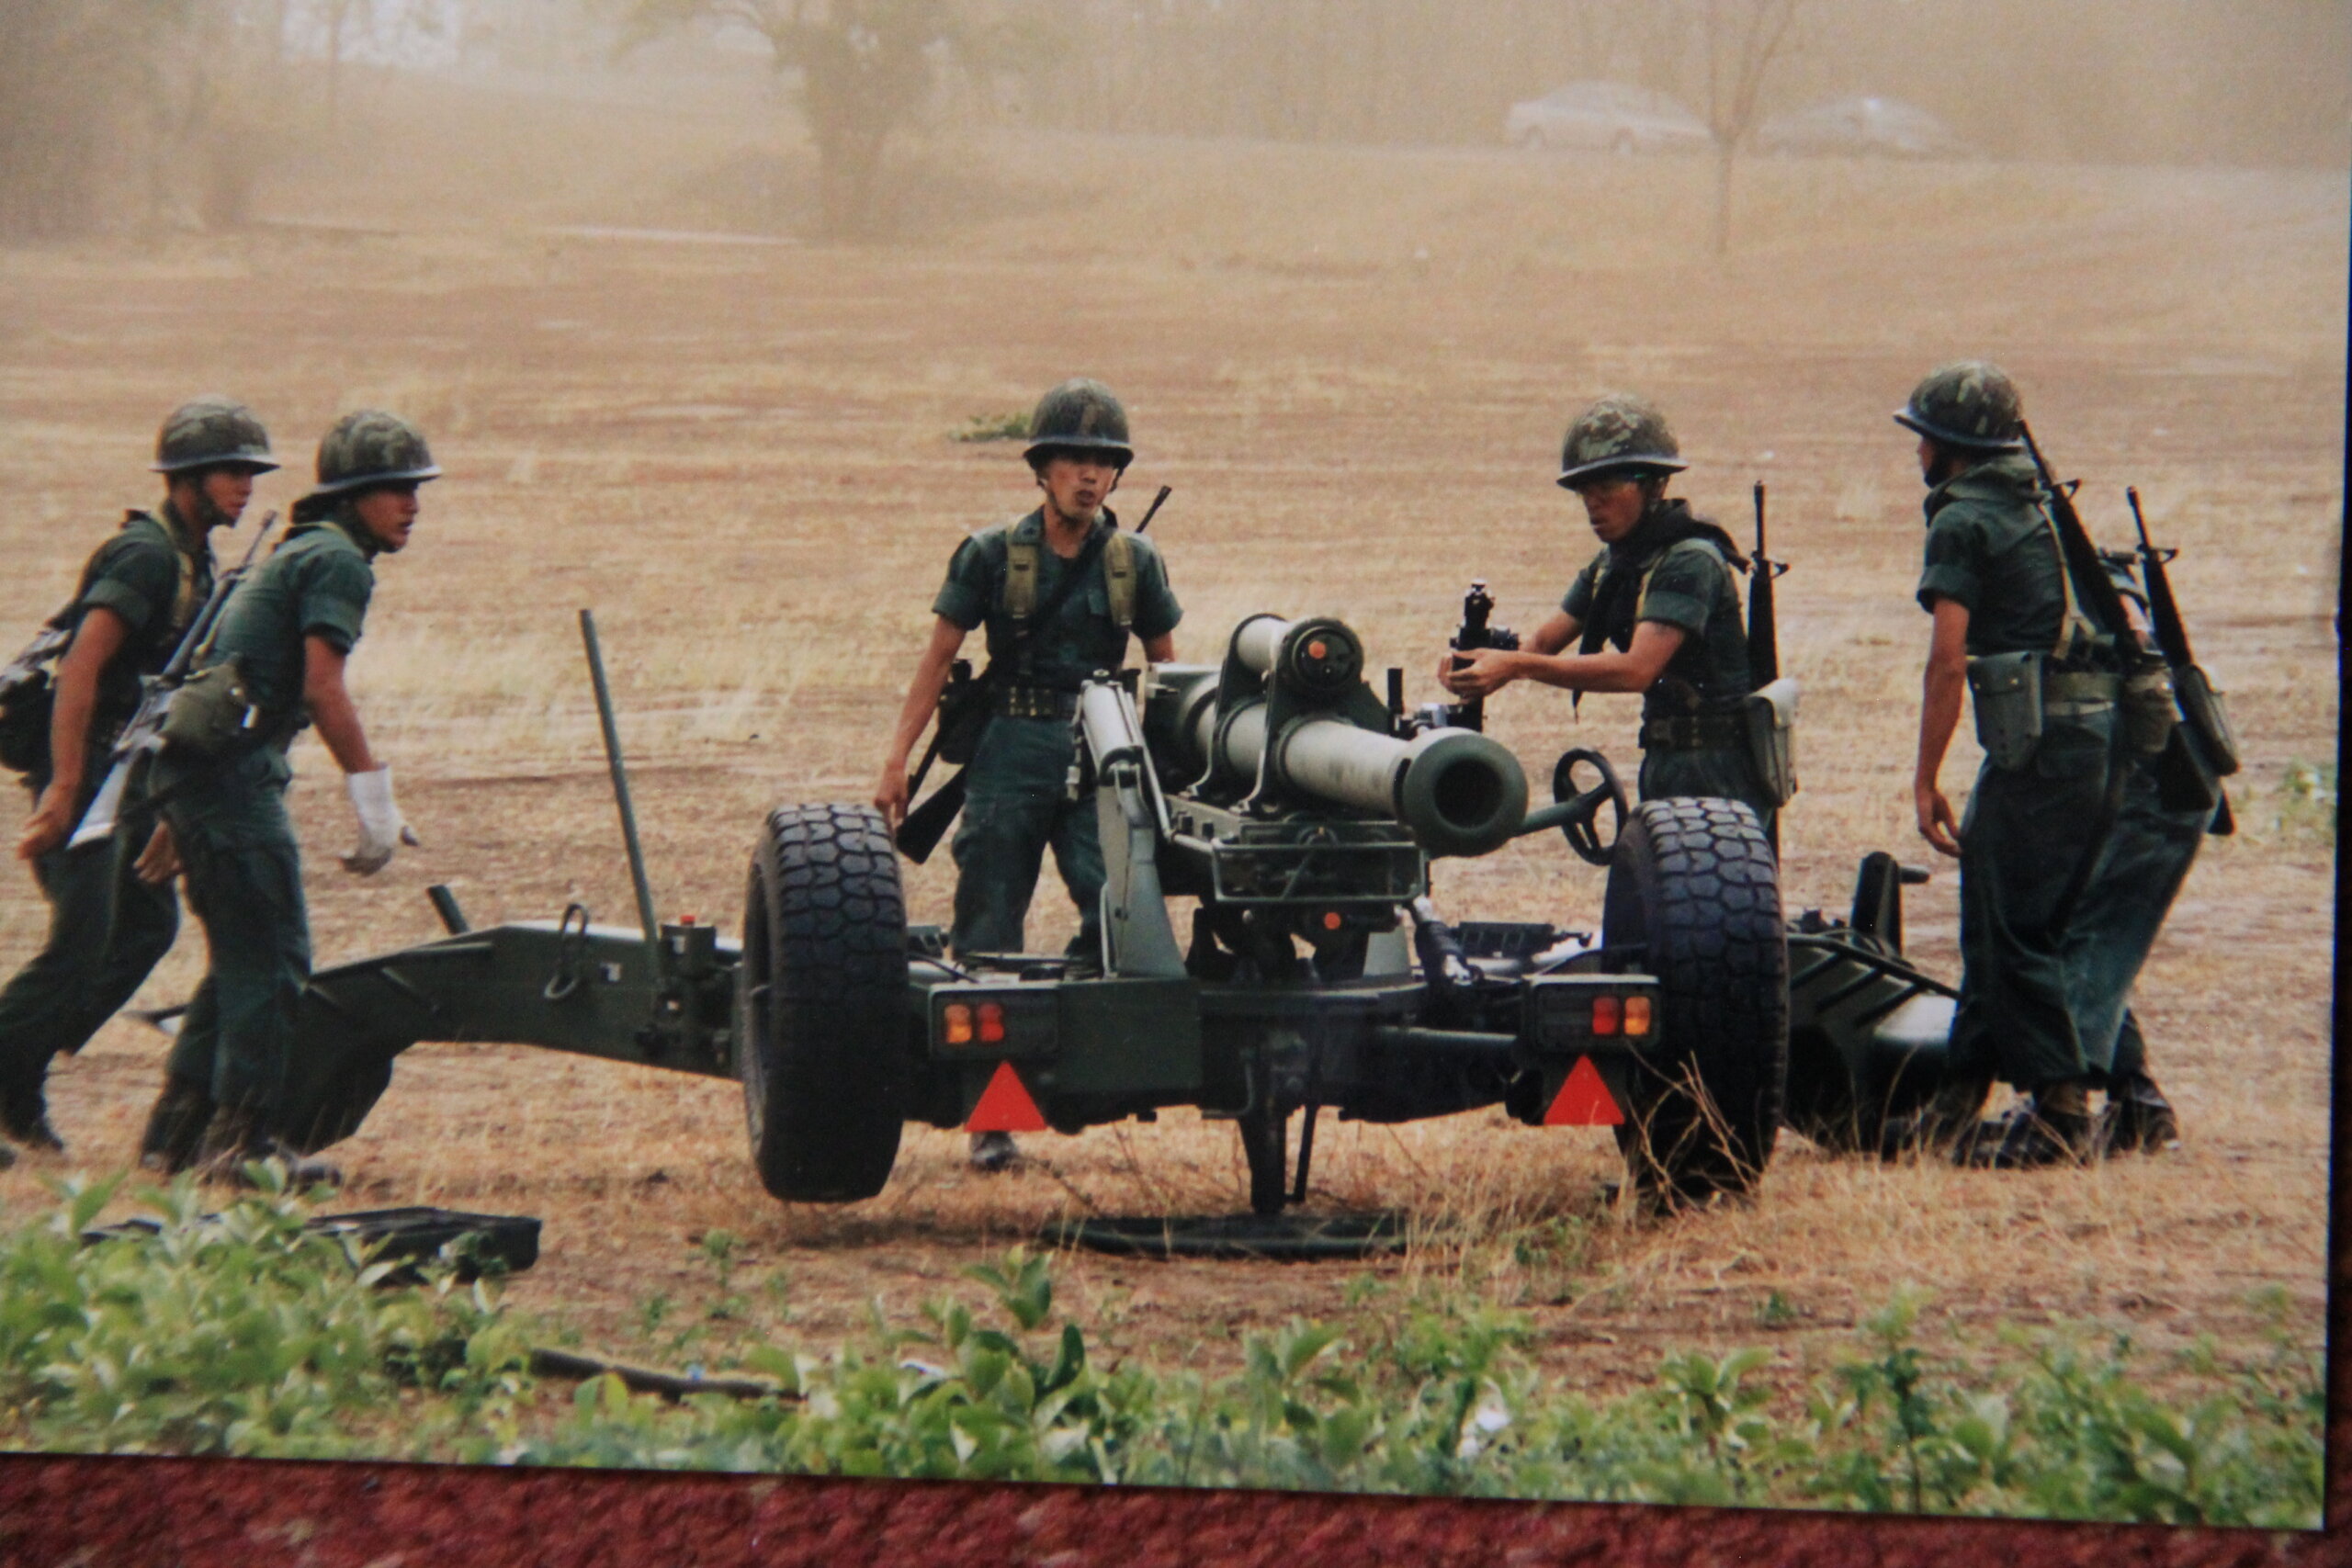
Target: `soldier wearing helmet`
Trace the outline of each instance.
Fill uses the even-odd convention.
[[[1483,697],[1521,678],[1584,692],[1643,693],[1641,797],[1715,796],[1745,802],[1770,833],[1777,807],[1752,759],[1741,707],[1753,686],[1735,570],[1747,570],[1748,561],[1724,530],[1664,493],[1670,476],[1688,468],[1663,414],[1641,398],[1611,393],[1581,413],[1567,430],[1557,483],[1576,492],[1603,548],[1573,582],[1556,611],[1515,650],[1482,650],[1457,670],[1452,653],[1440,660],[1439,680],[1456,694]]]
[[[2011,378],[1989,362],[1962,360],[1931,371],[1894,419],[1917,435],[1928,533],[1917,600],[1933,618],[1913,791],[1919,831],[1938,852],[1959,860],[1962,976],[1945,1088],[1911,1134],[1930,1145],[1951,1143],[1962,1161],[2010,1168],[2081,1160],[2091,1151],[2086,1093],[2114,1042],[2086,1042],[2069,998],[2065,927],[2094,854],[2116,758],[2120,681],[2112,650],[2086,622],[2034,468],[2021,451],[2019,399]],[[1966,692],[1973,691],[1977,730],[1987,750],[1962,818],[1956,819],[1939,779]],[[1962,1138],[1996,1076],[2030,1095],[2030,1112],[1998,1125],[1998,1136]]]
[[[967,767],[967,796],[951,846],[958,873],[950,943],[957,953],[1021,951],[1026,916],[1048,844],[1081,924],[1068,952],[1080,964],[1100,962],[1099,903],[1105,874],[1092,803],[1067,799],[1067,777],[1074,757],[1071,725],[1080,684],[1091,674],[1121,666],[1131,632],[1153,663],[1175,658],[1172,632],[1182,614],[1151,541],[1121,529],[1106,503],[1134,456],[1125,412],[1116,397],[1099,381],[1077,378],[1046,392],[1033,413],[1025,456],[1042,496],[1040,505],[1019,520],[982,529],[958,546],[933,606],[933,627],[907,694],[873,799],[895,829],[909,808],[909,760],[939,700],[967,635],[984,626],[993,685],[993,711]],[[971,1156],[980,1168],[1000,1168],[1017,1156],[1008,1134],[976,1134]]]
[[[248,1159],[285,1158],[297,1183],[337,1179],[332,1167],[297,1157],[288,1143],[306,1131],[277,1124],[297,1007],[311,969],[296,839],[284,803],[291,739],[310,723],[343,772],[358,826],[358,845],[341,863],[362,875],[382,869],[400,844],[418,842],[394,801],[390,768],[374,755],[345,683],[345,662],[361,636],[379,557],[405,547],[418,513],[418,487],[440,474],[422,434],[402,418],[373,410],[345,415],[320,443],[316,486],[292,508],[292,530],[280,547],[231,597],[198,668],[234,664],[254,715],[252,744],[216,760],[192,761],[167,750],[155,764],[159,788],[172,791],[164,814],[187,872],[190,902],[207,929],[211,964],[190,1004],[142,1145],[141,1164],[166,1173],[197,1164],[209,1178],[235,1179]]]
[[[47,943],[0,993],[0,1133],[29,1147],[58,1153],[64,1146],[46,1116],[45,1073],[55,1054],[76,1052],[134,991],[174,942],[178,919],[169,835],[159,829],[143,847],[117,836],[73,850],[65,842],[103,779],[115,736],[139,705],[141,676],[160,672],[212,590],[215,568],[208,536],[214,528],[233,526],[248,503],[256,476],[276,468],[266,432],[248,407],[223,397],[208,395],[175,409],[159,431],[152,470],[164,477],[165,497],[153,512],[134,511],[85,563],[73,601],[50,625],[72,636],[54,674],[45,761],[27,775],[36,802],[17,842],[17,856],[29,862],[52,913]]]

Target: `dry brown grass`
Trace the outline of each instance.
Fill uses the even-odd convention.
[[[1662,1348],[1773,1339],[1787,1377],[1842,1348],[1856,1318],[1913,1283],[1952,1322],[2123,1322],[2157,1345],[2255,1338],[2254,1290],[2284,1286],[2306,1344],[2321,1334],[2330,845],[2276,805],[2286,763],[2328,756],[2336,720],[2328,675],[2343,403],[2345,190],[2330,176],[1792,164],[1742,169],[1742,246],[1722,265],[1696,256],[1705,180],[1697,164],[1012,141],[927,153],[934,181],[978,170],[1010,197],[1002,217],[910,248],[722,250],[560,241],[489,230],[342,241],[266,232],[130,256],[83,251],[0,254],[0,407],[9,415],[0,626],[26,626],[62,595],[112,508],[147,501],[143,446],[165,406],[205,386],[250,397],[296,453],[343,407],[383,400],[424,421],[446,466],[410,555],[387,564],[355,681],[427,845],[369,883],[334,869],[345,814],[323,754],[298,753],[317,949],[328,960],[432,934],[424,886],[451,882],[478,921],[629,905],[571,615],[593,604],[615,672],[661,908],[732,923],[752,826],[774,800],[864,797],[948,549],[965,528],[1028,504],[1012,449],[946,438],[1069,372],[1102,374],[1129,397],[1144,454],[1136,482],[1178,487],[1157,528],[1189,613],[1178,640],[1195,658],[1248,611],[1338,612],[1421,688],[1468,577],[1488,578],[1510,625],[1538,621],[1591,546],[1548,475],[1565,418],[1607,386],[1635,385],[1672,410],[1697,466],[1681,488],[1741,527],[1749,479],[1771,483],[1787,664],[1807,683],[1803,793],[1787,818],[1789,907],[1844,905],[1857,856],[1882,846],[1919,857],[1905,788],[1924,620],[1908,601],[1917,549],[1917,473],[1886,412],[1930,362],[1971,351],[2009,363],[2098,533],[2120,541],[2127,479],[2182,555],[2177,585],[2251,740],[2240,837],[2208,849],[2143,988],[2143,1014],[2190,1140],[2177,1157],[2015,1178],[1829,1160],[1789,1138],[1754,1205],[1643,1224],[1603,1197],[1619,1162],[1601,1134],[1533,1133],[1486,1113],[1397,1129],[1324,1126],[1317,1201],[1411,1209],[1446,1230],[1374,1274],[1393,1286],[1476,1292],[1532,1312],[1551,1365],[1587,1385],[1645,1378]],[[664,1292],[692,1319],[717,1289],[690,1240],[716,1228],[745,1238],[749,1275],[782,1279],[755,1324],[821,1343],[881,1299],[893,1313],[956,1282],[956,1269],[1062,1213],[1227,1211],[1242,1190],[1230,1130],[1188,1116],[1030,1142],[1032,1168],[993,1180],[963,1170],[958,1135],[914,1129],[886,1194],[848,1209],[783,1208],[759,1193],[729,1086],[494,1046],[415,1050],[368,1127],[342,1150],[358,1202],[433,1201],[544,1215],[545,1258],[513,1299],[636,1351],[641,1302]],[[1132,1264],[1072,1256],[1064,1289],[1119,1350],[1222,1364],[1247,1327],[1341,1310],[1355,1267]],[[119,1023],[54,1076],[58,1119],[82,1165],[121,1163],[157,1080],[157,1043]],[[1589,924],[1599,876],[1547,843],[1438,870],[1446,910]],[[1542,776],[1563,743],[1599,743],[1631,766],[1631,703],[1513,692],[1494,705],[1497,732]],[[1954,968],[1952,886],[1943,874],[1912,898],[1913,948],[1939,971]],[[0,883],[0,960],[29,951],[42,914],[26,879]],[[141,998],[183,997],[202,963],[191,932]],[[950,874],[937,864],[910,877],[918,918],[943,918]],[[1070,924],[1049,879],[1031,942],[1057,944]],[[38,1167],[0,1177],[12,1213],[40,1201]],[[707,215],[646,197],[635,216],[687,224]],[[330,212],[336,192],[284,189],[282,205]],[[1777,1292],[1795,1321],[1768,1330],[1758,1312]]]

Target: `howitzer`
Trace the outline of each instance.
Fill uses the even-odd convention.
[[[397,1055],[419,1041],[498,1041],[741,1080],[758,1174],[777,1198],[833,1202],[874,1196],[888,1181],[904,1124],[1069,1133],[1185,1105],[1238,1124],[1254,1210],[1272,1213],[1306,1194],[1317,1115],[1392,1123],[1494,1105],[1532,1127],[1611,1126],[1640,1190],[1663,1202],[1753,1189],[1781,1123],[1792,1016],[1826,1084],[1791,1091],[1811,1136],[1873,1147],[1878,1122],[1935,1088],[1950,993],[1903,960],[1894,862],[1874,856],[1852,922],[1782,926],[1776,865],[1747,808],[1726,800],[1651,800],[1630,811],[1605,760],[1584,754],[1601,782],[1531,814],[1519,761],[1487,736],[1404,721],[1364,685],[1363,643],[1340,622],[1258,615],[1234,629],[1219,664],[1158,666],[1133,694],[1115,678],[1088,682],[1074,718],[1078,793],[1093,797],[1104,862],[1100,951],[1081,956],[948,952],[940,928],[908,921],[899,859],[880,815],[866,805],[785,805],[769,812],[753,848],[741,942],[705,924],[655,920],[598,651],[588,648],[640,915],[639,930],[595,925],[576,904],[557,919],[472,928],[445,888],[433,890],[447,938],[315,972],[300,1003],[283,1137],[307,1150],[355,1131],[388,1084]],[[1597,923],[1446,922],[1429,895],[1432,857],[1481,855],[1553,826],[1582,826],[1609,866]],[[1623,830],[1598,844],[1603,807],[1615,804]],[[1803,961],[1803,995],[1791,998],[1791,957]]]
[[[163,804],[159,796],[148,795],[133,808],[126,808],[125,799],[130,784],[164,748],[174,700],[188,685],[190,666],[205,647],[232,592],[254,565],[265,540],[276,525],[277,513],[266,513],[240,564],[217,579],[209,599],[190,623],[162,671],[141,679],[141,702],[114,744],[109,770],[68,843],[72,849],[109,838],[129,810],[150,811]],[[251,724],[256,715],[247,707],[246,723]]]

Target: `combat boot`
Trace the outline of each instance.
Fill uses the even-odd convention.
[[[280,1143],[265,1126],[262,1113],[252,1107],[221,1107],[212,1117],[195,1153],[195,1170],[202,1181],[250,1188],[257,1185],[246,1166],[275,1159],[285,1168],[287,1187],[296,1191],[318,1185],[340,1186],[344,1176],[332,1163],[307,1157]]]
[[[2036,1168],[2063,1164],[2086,1165],[2095,1154],[2086,1086],[2078,1079],[2043,1084],[2009,1114],[1984,1123],[1953,1153],[1956,1163],[1978,1168],[2003,1169]]]
[[[67,1146],[48,1120],[45,1093],[40,1080],[13,1080],[0,1085],[0,1134],[28,1150],[49,1154],[62,1154]]]
[[[180,1174],[195,1164],[197,1150],[217,1109],[205,1087],[190,1079],[170,1076],[151,1111],[141,1140],[139,1156],[141,1169],[166,1179]]]
[[[2143,1153],[2150,1154],[2177,1150],[2182,1143],[2176,1111],[2151,1077],[2142,1074],[2132,1074],[2109,1086],[2098,1122],[2096,1141],[2101,1154]]]

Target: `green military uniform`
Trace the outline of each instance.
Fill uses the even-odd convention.
[[[1740,708],[1753,687],[1747,644],[1732,563],[1744,558],[1719,527],[1691,513],[1682,500],[1653,501],[1627,537],[1603,549],[1577,578],[1561,601],[1562,611],[1581,624],[1580,652],[1594,653],[1606,642],[1625,650],[1639,621],[1655,621],[1683,633],[1683,640],[1645,697],[1639,795],[1644,799],[1709,795],[1747,803],[1769,833],[1777,809],[1756,770]]]
[[[2069,1003],[2065,957],[2065,905],[2107,810],[2118,720],[2112,695],[2099,697],[2096,669],[2052,661],[2052,675],[2091,678],[2072,687],[2045,680],[2043,733],[2030,758],[2014,770],[1984,763],[1959,828],[1962,979],[1950,1051],[1955,1076],[1999,1077],[2022,1088],[2082,1079],[2112,1040],[2087,1043]],[[2027,458],[2003,454],[1969,468],[1931,491],[1924,501],[1928,530],[1917,602],[1931,614],[1938,599],[1950,599],[1969,610],[1968,655],[2054,650],[2064,630],[2068,596],[2056,539],[2041,503],[2036,472]]]
[[[52,909],[48,940],[40,952],[0,991],[0,1094],[10,1127],[38,1123],[44,1113],[42,1081],[55,1054],[76,1052],[130,997],[173,943],[179,920],[172,885],[150,887],[133,874],[144,835],[119,832],[76,850],[61,845],[35,860],[35,875]],[[90,557],[62,623],[76,627],[92,609],[103,607],[119,617],[127,629],[126,642],[101,672],[85,749],[82,788],[73,807],[77,820],[105,779],[115,738],[141,701],[140,676],[160,672],[212,590],[215,566],[206,540],[166,502],[159,516],[137,511]],[[36,801],[51,781],[47,769],[27,778]]]
[[[2113,1083],[2147,1076],[2144,1044],[2129,1007],[2131,990],[2215,816],[2217,806],[2166,807],[2154,759],[2129,761],[2112,827],[2099,847],[2098,860],[2073,910],[2064,945],[2071,1004],[2087,1063]]]
[[[1080,556],[1092,552],[1091,579],[1064,595],[1049,624],[1028,627],[1007,608],[1008,567],[1016,557],[1035,563],[1030,606],[1046,607],[1077,561],[1062,559],[1046,545],[1042,508],[1013,523],[983,529],[958,547],[932,609],[966,632],[985,625],[990,668],[999,670],[996,708],[967,768],[967,797],[951,847],[959,872],[951,943],[956,952],[1018,952],[1046,846],[1051,844],[1061,878],[1081,915],[1081,930],[1069,949],[1074,956],[1099,951],[1099,897],[1104,875],[1093,803],[1068,800],[1067,780],[1075,754],[1071,725],[1079,687],[1092,673],[1120,667],[1130,631],[1147,641],[1172,633],[1182,614],[1156,548],[1142,536],[1122,534],[1132,571],[1131,624],[1123,626],[1114,612],[1107,545],[1117,521],[1106,509]]]
[[[259,718],[256,744],[213,764],[179,760],[168,751],[157,763],[158,785],[175,792],[165,809],[186,868],[190,903],[208,931],[211,965],[191,1001],[167,1069],[172,1079],[206,1090],[214,1105],[275,1113],[285,1078],[297,1007],[310,974],[311,956],[296,837],[283,800],[291,774],[286,750],[302,722],[306,637],[316,636],[345,653],[359,640],[373,584],[372,558],[378,547],[344,502],[325,519],[299,525],[259,570],[232,595],[202,665],[236,661]]]

